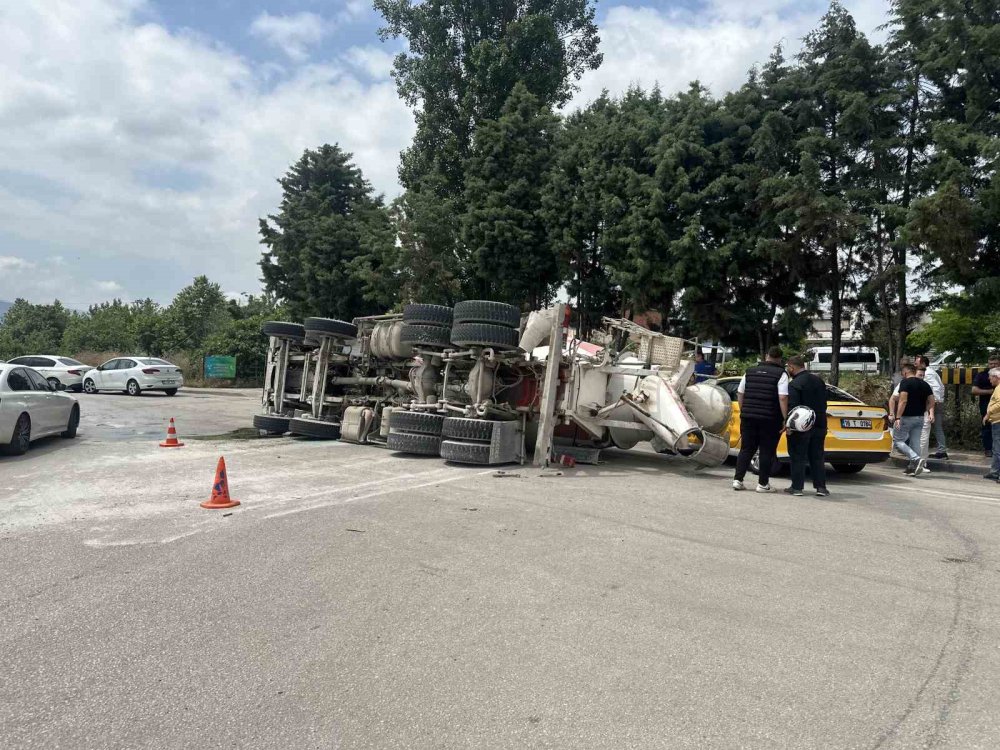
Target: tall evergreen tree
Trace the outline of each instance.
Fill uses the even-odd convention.
[[[867,267],[869,246],[865,243],[864,232],[869,223],[872,200],[870,177],[866,156],[872,146],[874,127],[873,119],[878,111],[880,54],[858,30],[852,16],[837,2],[833,2],[817,28],[806,37],[797,72],[804,96],[797,106],[797,117],[809,127],[796,144],[801,156],[799,174],[790,180],[787,191],[777,202],[795,214],[796,240],[811,259],[813,273],[807,278],[806,289],[829,300],[831,324],[831,381],[837,384],[845,302],[853,301],[859,270]]]
[[[382,277],[393,272],[385,260],[393,257],[393,240],[382,201],[351,160],[352,156],[335,145],[326,144],[315,150],[307,150],[279,182],[284,190],[279,212],[259,221],[261,243],[267,247],[260,262],[265,290],[281,301],[292,316],[299,318],[311,315],[346,318],[383,311],[395,301],[384,297],[393,287]]]
[[[408,50],[396,56],[393,73],[401,98],[415,110],[417,130],[412,144],[402,155],[399,175],[406,194],[407,241],[403,244],[424,257],[436,256],[435,265],[451,268],[459,264],[456,275],[469,293],[476,287],[477,271],[464,265],[472,257],[461,245],[460,233],[440,231],[436,226],[443,206],[454,216],[464,214],[465,169],[472,150],[475,133],[481,121],[496,120],[516,83],[521,82],[542,106],[559,106],[568,101],[581,74],[600,65],[594,0],[426,0],[373,0],[386,22],[379,32],[381,39],[405,38]]]
[[[470,255],[470,267],[475,269],[477,291],[479,295],[521,306],[527,304],[534,310],[550,301],[560,281],[557,258],[550,242],[542,211],[542,191],[553,154],[553,143],[559,120],[521,83],[517,83],[497,119],[484,121],[477,130],[473,150],[466,167],[466,212],[463,218],[463,242]]]
[[[543,193],[542,203],[550,241],[559,261],[563,278],[576,316],[574,321],[580,338],[587,338],[592,330],[599,325],[602,316],[620,312],[620,291],[612,280],[605,240],[605,201],[609,196],[606,183],[613,161],[613,153],[609,146],[617,131],[614,126],[617,107],[605,93],[586,109],[569,114],[557,133],[554,150],[555,154]]]
[[[993,0],[931,2],[927,0],[896,0],[893,4],[896,40],[908,50],[913,64],[930,91],[926,101],[933,142],[926,171],[929,193],[913,203],[907,230],[930,267],[930,280],[941,285],[960,285],[971,289],[970,303],[1000,304],[1000,109],[1000,2]]]

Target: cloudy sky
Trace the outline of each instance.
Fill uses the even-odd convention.
[[[375,33],[380,21],[367,0],[3,0],[0,4],[0,299],[48,302],[57,297],[76,309],[110,298],[168,300],[197,274],[206,274],[231,293],[259,292],[257,218],[273,211],[281,194],[275,181],[305,148],[336,141],[350,151],[376,189],[391,197],[400,191],[395,177],[399,153],[413,135],[412,115],[398,100],[388,72],[398,45],[380,43]],[[597,6],[605,65],[585,77],[572,107],[586,103],[605,88],[617,93],[633,82],[674,91],[696,78],[718,93],[740,84],[749,66],[764,60],[778,40],[793,49],[826,9],[825,0],[604,0]],[[872,34],[885,20],[887,0],[846,0],[862,29]]]

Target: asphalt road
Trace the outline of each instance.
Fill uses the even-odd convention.
[[[518,476],[495,478],[490,470],[398,456],[377,448],[291,439],[194,440],[178,451],[156,448],[166,409],[176,412],[182,437],[246,427],[257,402],[252,395],[192,394],[185,399],[86,399],[80,440],[48,442],[22,459],[0,459],[0,685],[0,745],[5,747],[518,748],[994,748],[1000,745],[1000,487],[976,478],[949,476],[909,479],[885,468],[832,479],[830,499],[732,492],[728,467],[697,473],[684,464],[649,454],[609,452],[606,463],[544,477],[535,469],[511,467]],[[244,503],[229,515],[204,509],[218,455],[226,455],[233,494]]]

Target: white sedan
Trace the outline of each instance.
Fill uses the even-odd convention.
[[[49,383],[55,387],[59,383],[66,385],[67,389],[79,392],[82,388],[83,377],[85,373],[94,368],[74,359],[57,355],[31,355],[13,358],[9,363],[33,368],[44,376]]]
[[[48,384],[45,378],[31,368],[0,364],[0,449],[11,455],[22,455],[27,451],[32,441],[44,437],[58,434],[65,438],[72,438],[76,436],[80,418],[80,409],[76,399],[63,391],[64,386],[57,390]]]
[[[92,394],[102,391],[115,391],[124,392],[132,396],[139,396],[144,391],[162,391],[169,396],[174,396],[183,385],[183,378],[180,368],[162,359],[147,357],[122,357],[110,360],[98,367],[87,372],[83,381],[83,389],[85,393]]]

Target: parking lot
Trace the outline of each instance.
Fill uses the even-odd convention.
[[[530,467],[507,467],[508,475],[343,443],[237,436],[259,405],[257,391],[186,391],[175,397],[84,396],[79,439],[42,441],[22,458],[0,458],[0,658],[0,740],[5,747],[590,747],[995,747],[1000,739],[1000,546],[1000,495],[995,484],[956,475],[906,479],[887,466],[832,480],[830,499],[731,492],[729,467],[702,471],[651,453],[606,451],[603,464],[544,474]],[[232,493],[243,505],[230,511],[204,511],[218,456],[227,458]],[[186,446],[175,451],[158,448],[171,415]]]

